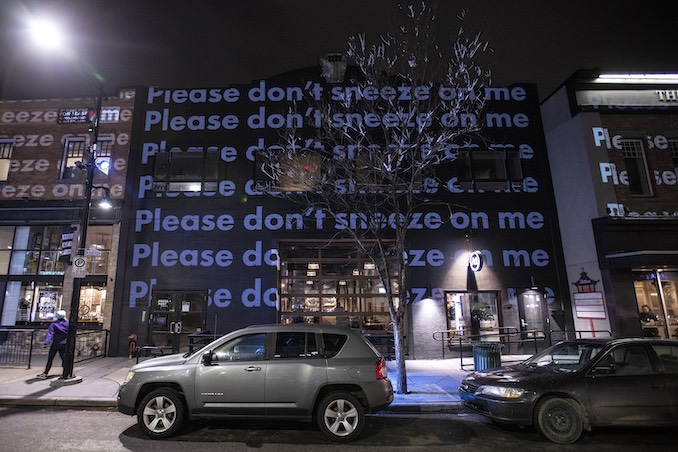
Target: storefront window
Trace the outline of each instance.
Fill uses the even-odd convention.
[[[499,327],[500,323],[499,312],[499,293],[495,291],[482,291],[462,292],[446,291],[445,294],[448,328],[451,338],[464,337],[474,340],[482,340],[485,335],[487,340],[494,341],[499,340]]]
[[[62,287],[50,284],[37,284],[34,282],[9,281],[6,289],[2,315],[2,326],[9,326],[25,324],[31,322],[48,322],[53,320],[55,312],[61,308],[62,304]]]
[[[661,292],[664,301],[663,305],[656,280],[656,273],[638,273],[635,279],[634,286],[639,315],[639,319],[644,337],[678,338],[678,272],[659,272],[661,280]]]
[[[15,228],[11,226],[0,226],[0,275],[4,275],[8,274],[11,255],[11,251],[13,242],[14,230]]]
[[[80,298],[78,314],[78,322],[86,322],[103,323],[103,314],[106,303],[107,289],[105,285],[87,285],[80,288]]]
[[[61,255],[61,240],[62,226],[21,226],[16,228],[12,249],[9,273],[13,275],[33,275],[37,273],[43,275],[63,275],[66,267],[59,259]]]
[[[315,243],[301,242],[281,243],[279,249],[281,258],[280,283],[280,318],[283,323],[300,322],[349,325],[354,328],[366,330],[390,330],[391,326],[385,289],[378,276],[375,268],[369,258],[357,253],[354,242]],[[391,284],[394,294],[398,295],[397,284],[395,277]]]
[[[87,272],[91,275],[104,275],[108,273],[108,267],[112,244],[112,238],[113,226],[91,226],[88,228],[86,248]]]

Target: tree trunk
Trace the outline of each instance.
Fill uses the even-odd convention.
[[[400,394],[405,394],[408,392],[407,385],[407,377],[403,338],[400,322],[394,322],[394,338],[395,358],[397,369],[397,374],[395,377],[395,393]]]

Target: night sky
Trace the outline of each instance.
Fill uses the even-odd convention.
[[[0,0],[0,99],[21,99],[91,95],[96,91],[83,73],[91,70],[103,75],[108,94],[120,87],[153,85],[167,87],[214,87],[266,78],[289,70],[316,65],[320,55],[345,50],[348,36],[363,32],[373,41],[382,32],[389,31],[398,12],[395,1],[379,0],[51,0],[36,1]],[[458,28],[456,17],[463,6],[469,10],[466,28],[481,32],[495,51],[488,60],[494,85],[504,85],[516,82],[537,83],[542,98],[549,94],[577,69],[597,67],[615,71],[678,72],[678,1],[577,0],[561,1],[439,0],[438,9],[440,39],[455,34]],[[45,15],[61,22],[70,39],[68,44],[78,56],[77,60],[55,53],[47,55],[34,49],[23,30],[25,18],[30,15]]]

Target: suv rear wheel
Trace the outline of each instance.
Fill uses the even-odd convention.
[[[150,438],[157,439],[169,437],[177,433],[183,424],[184,416],[185,406],[182,396],[176,391],[170,388],[162,388],[153,391],[144,397],[137,411],[137,422],[143,433]]]
[[[353,440],[360,435],[364,427],[365,421],[364,409],[358,399],[349,393],[345,392],[332,392],[323,398],[318,407],[317,412],[317,419],[320,429],[326,437],[337,442],[348,442]]]

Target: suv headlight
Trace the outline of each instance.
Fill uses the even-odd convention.
[[[526,391],[520,388],[499,386],[481,386],[476,393],[477,394],[489,395],[497,397],[502,398],[514,399],[522,397]]]
[[[127,375],[123,383],[124,384],[128,383],[134,376],[135,374],[135,372],[130,370]]]

